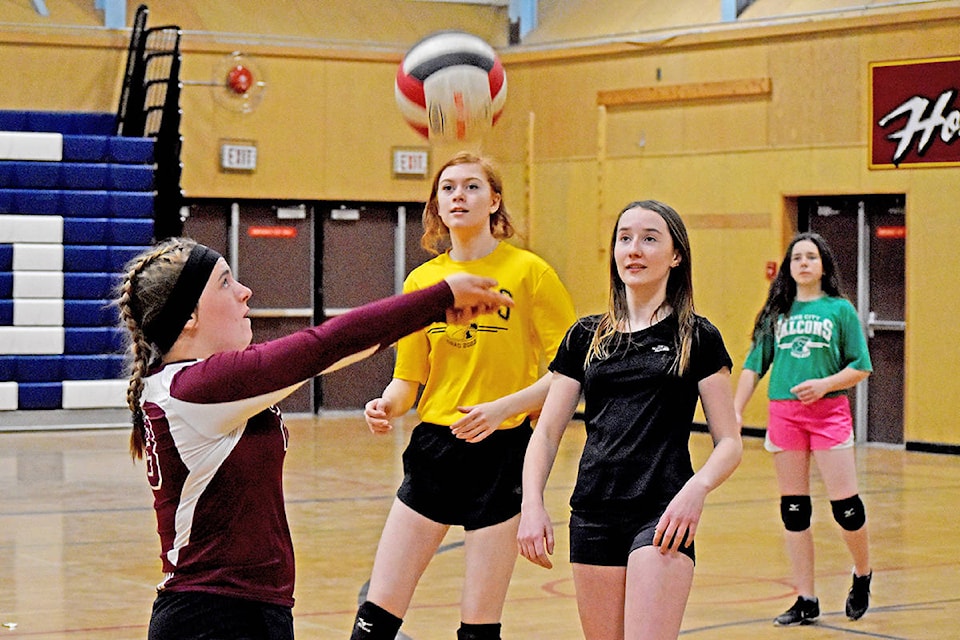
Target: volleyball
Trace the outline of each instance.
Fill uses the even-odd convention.
[[[427,36],[412,47],[405,55],[397,71],[395,87],[395,98],[405,120],[425,138],[441,142],[471,141],[483,136],[496,122],[503,110],[507,88],[505,72],[499,59],[492,47],[483,39],[468,33],[456,31],[444,31]]]

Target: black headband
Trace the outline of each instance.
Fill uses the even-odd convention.
[[[196,244],[192,250],[165,304],[148,325],[143,326],[144,336],[159,349],[161,353],[166,353],[173,346],[197,305],[201,294],[217,262],[221,257],[219,253],[201,244]]]

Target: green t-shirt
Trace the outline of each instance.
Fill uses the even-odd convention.
[[[772,367],[767,397],[772,400],[796,400],[790,389],[805,380],[827,377],[848,367],[863,371],[873,371],[866,342],[855,308],[846,298],[825,296],[811,301],[794,301],[788,316],[780,316],[776,323],[775,336],[767,333],[755,341],[743,367],[762,376]],[[828,393],[827,397],[843,395],[845,390]]]

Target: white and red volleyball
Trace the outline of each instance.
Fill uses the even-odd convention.
[[[505,105],[507,86],[505,72],[499,59],[492,47],[483,39],[468,33],[457,31],[445,31],[432,34],[414,45],[405,55],[398,69],[395,86],[395,97],[403,117],[415,130],[428,139],[445,142],[470,141],[483,136],[497,121]]]

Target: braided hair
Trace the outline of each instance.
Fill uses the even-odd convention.
[[[158,363],[164,354],[158,347],[146,338],[143,327],[149,324],[164,307],[191,252],[197,243],[191,239],[181,238],[169,238],[137,256],[127,263],[124,275],[117,288],[115,302],[118,308],[121,326],[127,330],[127,349],[130,377],[127,393],[127,404],[132,413],[132,429],[130,441],[130,453],[136,459],[142,459],[145,446],[145,418],[140,400],[144,387],[143,380],[150,368]]]

